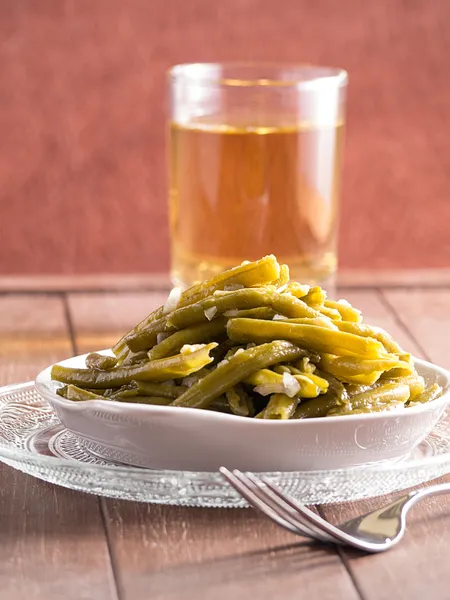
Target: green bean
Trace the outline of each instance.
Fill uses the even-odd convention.
[[[299,399],[295,397],[291,398],[285,394],[272,394],[269,401],[263,412],[262,419],[286,420],[292,417],[299,403]]]
[[[269,369],[261,369],[251,374],[244,379],[244,383],[254,386],[256,392],[262,395],[268,395],[274,393],[284,393],[286,389],[282,374],[277,373]],[[319,386],[306,374],[293,375],[294,379],[299,383],[300,388],[296,395],[305,398],[314,398],[318,396],[320,392]]]
[[[268,320],[272,320],[276,314],[274,310],[268,306],[263,307],[259,307],[251,309],[242,309],[244,310],[233,309],[229,310],[224,313],[224,316],[228,318],[254,318]]]
[[[67,399],[72,401],[79,402],[91,400],[103,400],[108,399],[101,395],[99,395],[73,385],[67,385],[57,390],[57,394]]]
[[[350,398],[358,394],[378,388],[387,384],[400,385],[407,385],[410,389],[410,402],[418,396],[425,390],[425,383],[424,378],[416,374],[410,374],[410,375],[394,379],[390,378],[383,379],[381,376],[378,381],[371,385],[357,384],[348,384],[346,388]]]
[[[168,325],[176,329],[180,329],[209,321],[204,311],[216,311],[212,314],[211,318],[217,317],[228,310],[235,309],[246,309],[271,305],[273,298],[273,292],[270,292],[263,288],[251,288],[228,292],[222,295],[208,297],[194,304],[176,310],[168,317]]]
[[[343,321],[359,323],[362,321],[362,317],[361,312],[353,307],[345,301],[341,300],[339,301],[325,300],[324,305],[326,308],[338,311]]]
[[[230,405],[229,405],[228,401],[224,395],[223,395],[212,402],[212,404],[205,410],[209,410],[217,412],[221,412],[229,414],[231,413]]]
[[[309,290],[307,294],[303,297],[303,301],[310,306],[315,307],[313,308],[318,308],[323,306],[326,299],[326,293],[321,287],[317,286],[312,286]]]
[[[323,327],[337,331],[339,330],[335,323],[328,317],[324,315],[320,315],[319,317],[311,318],[305,318],[289,319],[289,323],[304,324],[315,325]]]
[[[334,309],[323,306],[319,308],[319,312],[324,316],[332,320],[333,322],[342,320],[342,318],[341,314],[338,310]]]
[[[232,413],[237,415],[246,417],[250,417],[254,416],[254,410],[253,401],[244,389],[242,385],[238,384],[231,388],[225,393],[230,409]]]
[[[352,397],[349,405],[342,407],[336,407],[331,414],[346,413],[356,410],[364,410],[370,413],[374,407],[404,404],[408,401],[410,394],[410,389],[408,385],[386,384],[385,385],[363,392]]]
[[[329,392],[316,398],[305,401],[299,404],[292,417],[294,419],[310,418],[325,417],[330,410],[338,404],[337,396],[333,392]]]
[[[247,262],[229,270],[219,274],[201,283],[195,285],[189,288],[182,293],[178,304],[178,308],[198,302],[214,293],[217,290],[222,290],[228,285],[241,285],[245,287],[265,284],[277,280],[280,275],[280,268],[276,259],[273,255],[268,255],[257,261],[251,263]],[[113,348],[115,354],[121,353],[127,344],[126,339],[144,329],[152,322],[161,319],[164,315],[164,307],[160,307],[148,315],[120,340]]]
[[[334,394],[337,398],[338,404],[344,404],[348,402],[349,396],[345,386],[336,378],[332,375],[316,368],[315,374],[328,381],[329,387],[328,391]]]
[[[340,380],[349,383],[359,383],[371,385],[377,381],[383,371],[388,371],[395,367],[400,367],[408,369],[409,375],[412,371],[412,367],[406,363],[400,362],[397,357],[376,359],[362,359],[355,357],[342,357],[324,353],[321,360],[321,367],[327,372],[333,375]]]
[[[299,282],[292,281],[294,282],[290,282],[285,290],[285,293],[290,294],[295,297],[298,298],[302,298],[307,295],[308,291],[309,293],[310,286],[298,283]]]
[[[155,405],[161,405],[165,406],[170,405],[172,399],[165,397],[142,395],[144,396],[137,395],[135,396],[128,396],[124,397],[112,398],[112,400],[120,402],[129,403],[133,403]]]
[[[131,351],[137,353],[143,351],[147,351],[155,345],[157,344],[158,334],[163,333],[170,333],[175,332],[175,328],[168,326],[167,322],[167,318],[164,316],[153,321],[139,331],[128,335],[125,339],[126,343]]]
[[[359,323],[347,321],[341,321],[334,323],[340,331],[365,337],[369,337],[377,340],[383,344],[387,352],[399,355],[404,354],[404,352],[401,348],[386,331],[380,328]]]
[[[385,379],[397,379],[406,377],[410,375],[414,371],[414,367],[412,363],[408,363],[403,361],[399,361],[399,366],[386,371],[381,374],[380,378]]]
[[[171,384],[167,382],[159,383],[144,381],[131,381],[131,382],[121,387],[112,394],[113,399],[119,399],[136,396],[150,396],[163,397],[171,399],[175,399],[184,393],[188,389],[184,386]]]
[[[144,349],[143,351],[135,352],[129,351],[127,355],[124,359],[121,364],[123,366],[127,366],[139,364],[144,362],[148,362],[149,359],[148,354]]]
[[[314,373],[317,367],[311,361],[309,357],[304,357],[298,360],[293,368],[291,366],[292,373],[295,374],[303,373],[310,374]]]
[[[254,342],[259,343],[277,340],[286,340],[312,349],[321,352],[344,355],[356,355],[366,358],[380,358],[385,356],[385,350],[382,344],[376,340],[362,337],[339,331],[335,331],[312,325],[297,324],[281,321],[267,321],[251,319],[229,319],[227,326],[228,337],[238,342]]]
[[[280,264],[280,275],[278,279],[275,283],[275,287],[280,287],[288,284],[290,279],[290,274],[288,265],[284,264]]]
[[[315,318],[320,317],[320,313],[307,305],[302,299],[299,299],[286,293],[274,293],[272,299],[272,308],[278,313],[290,318]]]
[[[93,368],[101,370],[109,370],[115,367],[118,361],[117,357],[99,354],[94,352],[89,354],[86,358],[86,366],[89,368]]]
[[[214,400],[233,386],[242,381],[253,372],[281,362],[285,362],[297,359],[302,355],[302,350],[288,342],[278,340],[271,343],[261,345],[244,350],[218,365],[216,369],[197,382],[182,395],[171,404],[175,406],[183,406],[201,408],[207,408]]]
[[[441,386],[439,384],[435,383],[427,387],[421,394],[414,398],[412,402],[408,403],[408,406],[412,406],[414,405],[426,403],[434,400],[441,396],[443,391]]]
[[[164,358],[178,353],[185,344],[195,344],[212,341],[225,335],[226,318],[220,318],[215,320],[197,325],[175,332],[155,346],[148,352],[148,357],[152,360]]]
[[[134,380],[155,381],[165,381],[172,379],[185,377],[201,369],[213,360],[208,354],[217,344],[211,343],[191,353],[186,352],[170,357],[149,362],[142,365],[127,367],[121,367],[108,371],[99,371],[95,369],[82,369],[65,367],[57,364],[53,366],[51,375],[53,379],[66,383],[95,389],[100,388],[120,387]]]

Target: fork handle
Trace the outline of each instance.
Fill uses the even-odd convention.
[[[407,505],[412,506],[422,499],[430,496],[448,493],[450,493],[450,483],[445,483],[443,484],[438,484],[414,490],[408,494],[408,500]]]

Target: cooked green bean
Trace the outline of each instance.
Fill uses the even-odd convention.
[[[316,369],[314,373],[327,381],[329,385],[329,389],[328,391],[333,393],[336,397],[339,404],[343,404],[348,401],[349,397],[346,387],[344,384],[332,375],[321,370]]]
[[[244,379],[244,383],[254,386],[255,392],[264,396],[276,393],[286,393],[286,385],[282,374],[273,371],[269,369],[261,369],[251,374]],[[292,375],[299,385],[299,388],[295,395],[305,398],[314,398],[318,396],[320,392],[320,387],[313,381],[309,375],[305,374]]]
[[[316,398],[305,401],[299,404],[292,417],[294,419],[310,418],[325,417],[331,409],[335,407],[339,402],[337,397],[333,392],[329,392]]]
[[[285,290],[285,293],[290,294],[295,297],[298,298],[302,298],[307,295],[308,291],[309,293],[310,286],[298,283],[299,282],[291,281],[287,286]]]
[[[121,399],[136,396],[153,396],[174,399],[183,394],[188,389],[184,386],[172,384],[165,382],[160,383],[145,381],[131,381],[131,382],[121,387],[110,395],[115,399]]]
[[[296,397],[291,398],[285,394],[277,393],[271,395],[270,399],[266,407],[262,412],[262,419],[286,420],[292,417],[299,403],[299,399]]]
[[[231,291],[221,295],[208,297],[194,304],[175,310],[169,317],[167,322],[169,326],[179,329],[206,322],[211,319],[219,316],[225,312],[232,309],[246,309],[272,305],[273,297],[273,293],[263,288],[246,288],[241,290]],[[212,311],[209,317],[207,311]]]
[[[320,363],[322,369],[331,374],[341,381],[349,383],[359,383],[371,385],[377,381],[383,371],[388,371],[396,367],[406,368],[409,375],[412,371],[412,367],[407,363],[403,363],[395,356],[391,358],[369,359],[361,359],[356,357],[346,356],[342,357],[324,353]]]
[[[224,316],[228,318],[251,318],[269,320],[273,319],[276,313],[271,307],[267,306],[263,307],[259,307],[251,309],[234,309],[224,312]]]
[[[149,359],[148,354],[146,351],[133,352],[129,350],[127,355],[122,362],[120,366],[126,366],[135,365],[144,362],[148,362]]]
[[[388,352],[399,355],[404,354],[404,352],[401,348],[386,331],[380,328],[359,323],[347,321],[340,321],[335,323],[336,327],[341,331],[365,337],[369,337],[377,340],[382,343],[386,350]]]
[[[290,274],[288,265],[284,264],[280,264],[280,275],[278,279],[275,283],[276,287],[280,287],[288,284],[290,279]]]
[[[239,342],[252,342],[261,343],[276,340],[286,340],[320,352],[343,355],[358,355],[365,358],[381,358],[386,355],[383,345],[376,340],[338,331],[329,330],[319,326],[298,324],[281,321],[267,321],[251,319],[229,319],[227,327],[228,336],[232,339]]]
[[[86,358],[86,364],[88,368],[93,368],[101,370],[109,370],[116,367],[118,361],[117,357],[113,356],[103,355],[95,352],[89,354]]]
[[[232,413],[241,416],[250,417],[254,416],[254,406],[252,400],[245,390],[242,385],[238,384],[231,388],[225,393],[230,409]]]
[[[343,321],[359,323],[362,321],[362,316],[361,312],[353,307],[347,302],[343,300],[335,301],[330,300],[326,299],[324,303],[325,308],[331,309],[339,312]]]
[[[297,359],[302,355],[302,351],[294,345],[288,342],[278,340],[247,349],[242,352],[219,364],[216,369],[197,382],[182,395],[171,404],[175,406],[183,406],[201,408],[206,408],[218,397],[233,386],[244,380],[253,372],[281,362],[287,362]]]
[[[131,396],[116,398],[111,399],[119,402],[132,403],[144,404],[155,405],[161,405],[165,406],[170,405],[172,399],[165,397],[143,395],[143,396],[138,395],[136,396]]]
[[[134,380],[155,381],[165,381],[172,379],[185,377],[201,369],[213,360],[208,354],[218,344],[212,343],[191,352],[183,352],[175,356],[148,362],[134,367],[121,367],[108,371],[100,371],[92,369],[69,368],[58,364],[53,366],[51,375],[53,379],[69,384],[96,389],[101,388],[119,387]]]
[[[342,320],[342,318],[341,314],[338,310],[324,306],[323,306],[319,308],[319,312],[324,316],[328,318],[334,322],[334,321],[338,321]]]
[[[320,317],[310,318],[305,318],[289,319],[289,323],[304,324],[315,325],[329,329],[337,331],[339,330],[335,323],[329,318],[323,315],[318,316]]]
[[[427,387],[421,394],[414,398],[412,402],[408,404],[412,406],[417,404],[421,404],[432,401],[438,398],[443,392],[442,388],[439,384],[435,383]]]
[[[263,285],[277,280],[280,276],[280,268],[274,255],[268,255],[257,261],[253,262],[247,262],[215,276],[201,283],[195,285],[189,288],[181,294],[178,305],[178,308],[198,302],[203,299],[212,294],[217,290],[222,290],[227,286],[241,285],[247,287],[258,285]],[[127,343],[125,340],[144,329],[152,322],[162,318],[164,315],[164,307],[161,306],[146,317],[140,322],[117,343],[112,349],[116,355],[124,349]]]
[[[349,404],[337,407],[330,411],[330,416],[342,413],[348,414],[354,410],[363,410],[370,413],[373,408],[383,406],[387,407],[390,405],[398,406],[400,404],[404,405],[408,400],[410,396],[410,389],[408,385],[403,384],[399,385],[395,384],[385,384],[385,385],[363,392],[352,397]]]
[[[289,318],[315,318],[320,317],[320,313],[309,306],[301,299],[299,299],[286,293],[274,293],[272,299],[272,307],[276,312]]]
[[[74,385],[67,385],[57,390],[57,394],[67,399],[72,401],[79,402],[90,400],[103,400],[108,399],[101,395],[96,394],[85,389],[80,388]]]
[[[195,344],[213,341],[225,336],[226,318],[220,318],[218,319],[183,329],[170,335],[155,346],[148,352],[148,357],[152,360],[164,358],[172,355],[178,353],[185,344]]]
[[[155,345],[157,344],[158,334],[175,332],[175,328],[168,326],[167,322],[167,318],[164,316],[151,322],[144,328],[137,332],[128,335],[125,339],[126,343],[131,351],[137,353],[143,351],[147,351]]]
[[[303,297],[303,301],[308,304],[308,305],[318,309],[318,308],[323,306],[326,299],[326,293],[321,287],[317,286],[312,286],[309,290],[307,294]]]

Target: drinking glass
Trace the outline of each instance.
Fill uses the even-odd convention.
[[[267,254],[275,254],[279,261],[289,264],[292,278],[302,283],[326,285],[332,284],[337,265],[337,236],[347,74],[343,69],[298,65],[233,63],[209,64],[180,64],[169,71],[170,118],[169,129],[169,203],[172,262],[171,273],[174,284],[187,286],[216,274],[245,260],[255,260]]]

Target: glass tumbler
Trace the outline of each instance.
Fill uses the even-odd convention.
[[[232,63],[228,64],[188,64],[175,66],[169,72],[169,204],[172,266],[171,273],[174,284],[188,286],[247,260],[256,260],[267,254],[275,254],[279,261],[289,265],[292,279],[309,284],[332,285],[337,266],[337,238],[347,76],[346,71],[336,68],[294,65]]]

